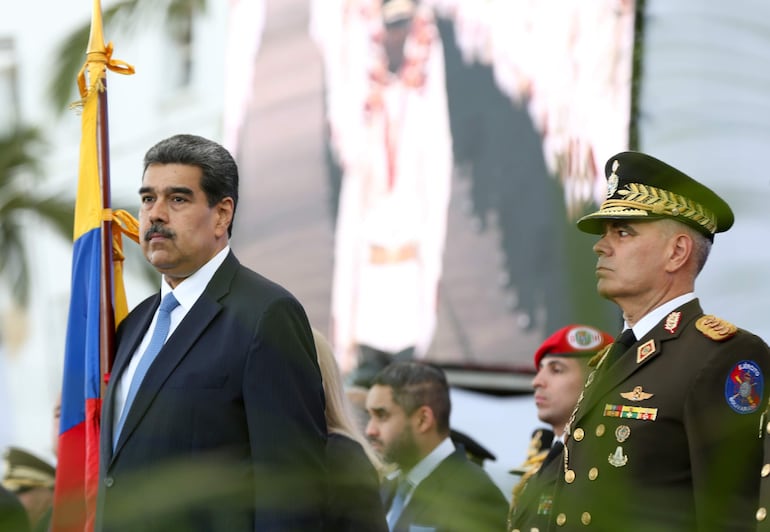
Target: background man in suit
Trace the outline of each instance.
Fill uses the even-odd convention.
[[[404,531],[419,527],[425,530],[469,532],[499,530],[504,530],[507,506],[505,497],[482,468],[468,460],[464,450],[455,448],[450,438],[449,420],[451,407],[448,384],[442,370],[420,362],[395,362],[380,371],[375,377],[366,400],[367,411],[370,417],[365,433],[374,447],[386,461],[399,467],[398,471],[390,475],[383,486],[383,501],[388,511],[388,523],[391,531]]]
[[[567,426],[563,469],[554,498],[551,527],[560,530],[584,529],[637,531],[688,530],[754,530],[763,450],[757,436],[761,422],[765,375],[770,371],[770,350],[763,340],[715,316],[704,315],[694,292],[694,281],[707,259],[715,233],[729,230],[735,217],[726,202],[705,186],[667,164],[640,152],[623,152],[609,159],[604,170],[608,182],[607,199],[598,210],[578,220],[578,229],[601,236],[593,248],[598,257],[596,268],[598,293],[622,308],[626,332],[603,354],[588,377],[581,398]]]
[[[322,385],[310,327],[301,304],[283,288],[241,265],[230,250],[228,240],[238,199],[238,171],[235,161],[221,145],[194,135],[177,135],[158,143],[145,154],[139,218],[140,242],[147,259],[163,276],[160,292],[140,303],[120,325],[116,340],[116,357],[103,405],[100,456],[100,486],[96,529],[157,530],[320,530],[324,490],[326,429]]]
[[[532,383],[538,418],[551,426],[549,444],[536,450],[525,462],[521,479],[514,488],[508,530],[525,531],[547,528],[552,503],[553,491],[560,470],[563,448],[564,429],[577,402],[587,374],[588,359],[613,342],[613,337],[607,333],[587,325],[572,324],[557,330],[543,342],[534,354],[534,365],[537,371]],[[535,434],[542,434],[542,429]]]

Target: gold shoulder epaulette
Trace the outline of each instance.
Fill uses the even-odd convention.
[[[724,341],[734,336],[737,331],[737,327],[734,325],[713,315],[704,315],[696,321],[695,327],[707,337],[715,341]]]
[[[589,367],[595,367],[609,350],[613,344],[609,344],[602,349],[598,352],[590,359],[588,363]]]

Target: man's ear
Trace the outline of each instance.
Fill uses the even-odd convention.
[[[688,234],[683,232],[675,235],[671,241],[670,254],[668,259],[668,263],[665,270],[672,273],[680,269],[686,264],[688,263],[690,257],[691,257],[694,245],[692,237]]]
[[[234,200],[230,197],[225,197],[214,207],[217,214],[217,220],[216,225],[217,233],[221,233],[227,236],[228,228],[232,222],[234,209]]]
[[[435,417],[431,408],[427,405],[423,405],[416,410],[413,414],[413,418],[415,423],[415,428],[419,433],[424,433],[432,429],[435,425]]]

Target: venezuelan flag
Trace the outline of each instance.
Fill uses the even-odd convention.
[[[71,284],[71,296],[65,346],[58,456],[52,528],[54,532],[92,530],[95,513],[99,462],[99,440],[102,374],[110,369],[101,367],[101,351],[105,334],[114,334],[114,328],[128,312],[122,280],[122,235],[136,229],[135,220],[126,213],[120,212],[119,221],[130,227],[125,229],[113,221],[115,217],[108,205],[104,205],[100,169],[99,133],[100,107],[106,103],[104,82],[107,69],[126,74],[133,74],[133,67],[111,59],[112,45],[105,45],[102,36],[100,3],[95,1],[89,45],[86,63],[78,78],[82,102],[82,132],[74,227]],[[101,297],[104,280],[102,261],[109,261],[106,271],[111,271],[106,287],[113,296],[104,303]],[[109,239],[103,239],[104,230],[112,231]],[[105,315],[112,330],[105,330]]]

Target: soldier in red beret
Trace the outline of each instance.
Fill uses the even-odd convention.
[[[543,529],[547,527],[554,487],[559,473],[559,459],[562,454],[564,429],[574,409],[585,381],[588,360],[614,341],[610,334],[590,326],[573,324],[559,329],[544,341],[534,355],[534,365],[537,373],[533,381],[534,395],[539,419],[552,427],[552,445],[543,446],[535,444],[521,470],[522,478],[514,489],[508,531]],[[551,431],[538,430],[533,437],[533,443],[542,443],[544,434]]]

